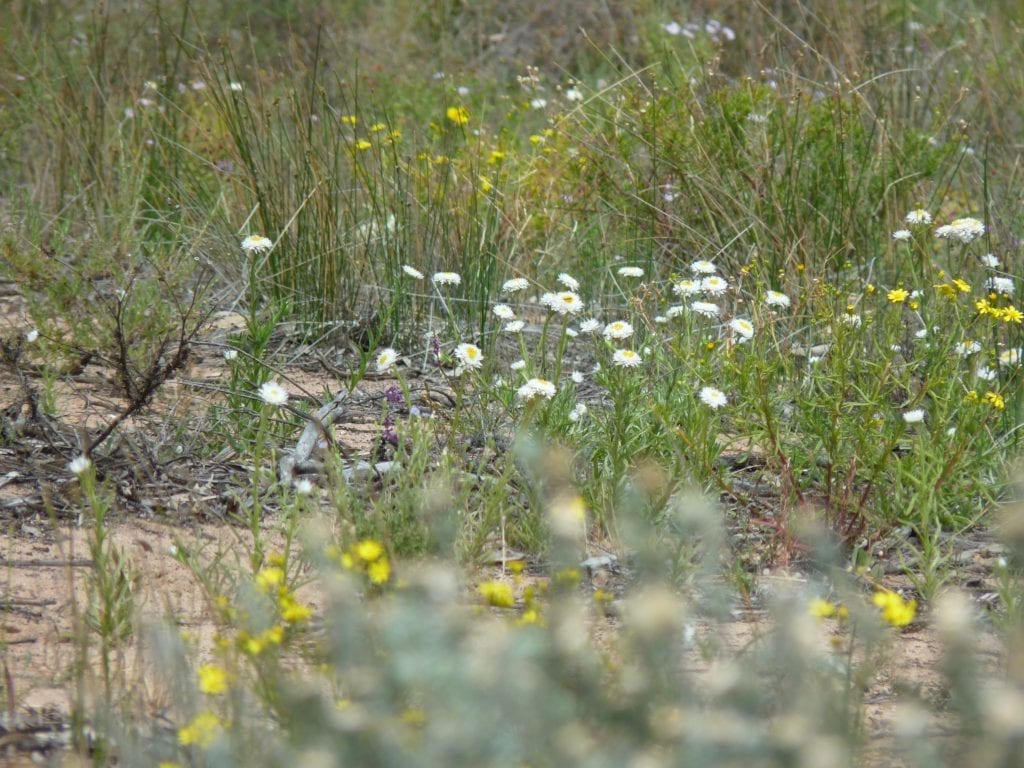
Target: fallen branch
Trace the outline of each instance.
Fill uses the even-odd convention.
[[[331,401],[321,407],[313,414],[300,414],[308,421],[293,450],[284,454],[279,463],[279,475],[282,482],[290,482],[299,474],[317,473],[321,466],[311,458],[320,438],[326,439],[329,444],[333,444],[333,437],[329,430],[330,425],[345,412],[345,405],[350,395],[348,389],[342,389]]]

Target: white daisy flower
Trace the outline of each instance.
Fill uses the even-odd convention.
[[[569,375],[572,381],[577,384],[581,384],[584,380],[584,375],[581,371],[575,370]]]
[[[686,307],[682,305],[673,305],[668,308],[665,315],[667,319],[673,319],[683,315],[686,309]]]
[[[683,297],[698,294],[701,290],[701,285],[700,281],[689,279],[683,279],[673,285],[673,292],[678,296]]]
[[[901,229],[893,232],[891,236],[893,240],[900,241],[908,241],[912,238],[912,234],[910,230],[905,229]]]
[[[966,340],[956,344],[954,350],[958,355],[964,357],[982,351],[982,346],[979,342],[972,340]]]
[[[926,209],[918,208],[911,211],[906,215],[905,220],[906,223],[912,225],[929,225],[932,221],[932,216]]]
[[[902,417],[907,424],[919,423],[924,421],[925,415],[925,411],[922,409],[915,409],[909,411],[903,412]]]
[[[394,365],[398,357],[397,351],[389,347],[381,350],[377,355],[375,359],[377,372],[382,372],[386,371]]]
[[[1001,263],[999,259],[991,252],[980,257],[980,260],[983,265],[988,268],[995,269],[999,268]]]
[[[424,278],[424,274],[417,269],[409,265],[403,265],[402,269],[405,274],[410,277],[414,279],[420,280]]]
[[[510,333],[519,333],[524,329],[525,325],[524,321],[520,320],[515,320],[509,322],[505,324],[503,330]]]
[[[601,329],[601,323],[599,320],[591,318],[585,320],[580,323],[580,331],[586,333],[592,333]]]
[[[612,361],[615,366],[620,367],[637,367],[643,362],[641,356],[632,350],[624,349],[619,349],[613,354]]]
[[[462,367],[469,369],[478,369],[482,367],[483,357],[482,352],[477,345],[467,343],[462,343],[457,346],[454,353],[456,358],[461,364]]]
[[[68,469],[74,476],[79,476],[88,470],[92,464],[91,460],[86,455],[77,455],[68,465]]]
[[[576,293],[572,291],[564,291],[556,294],[548,293],[542,297],[541,303],[557,314],[562,315],[576,315],[583,311],[584,304],[580,296]]]
[[[268,381],[261,385],[259,389],[259,395],[263,402],[269,405],[276,406],[284,405],[287,401],[289,396],[287,391],[278,383],[274,381]]]
[[[703,291],[712,296],[718,296],[722,294],[728,289],[729,285],[726,280],[716,275],[712,275],[701,280],[701,287]]]
[[[505,281],[501,289],[503,293],[511,293],[524,290],[529,287],[529,282],[524,278],[513,278]]]
[[[242,241],[241,246],[243,250],[249,253],[259,253],[270,249],[273,244],[269,238],[259,235],[249,235]]]
[[[706,405],[713,409],[717,409],[727,404],[727,396],[720,390],[709,386],[705,386],[700,390],[699,395],[700,400]]]
[[[628,266],[624,266],[618,269],[618,275],[623,277],[640,278],[644,276],[644,271],[641,267]]]
[[[765,296],[765,303],[770,306],[775,306],[787,308],[792,304],[789,296],[783,293],[772,290],[767,290]]]
[[[578,102],[583,100],[583,94],[578,88],[572,87],[565,90],[564,95],[567,101],[574,102]]]
[[[557,390],[554,384],[547,380],[539,378],[533,378],[529,380],[517,390],[517,397],[527,402],[539,397],[550,400],[555,395]]]
[[[1020,364],[1021,354],[1021,348],[1011,348],[1003,351],[998,358],[1000,366],[1014,366]]]
[[[1014,293],[1015,285],[1011,278],[996,276],[992,276],[986,282],[986,287],[991,291],[1000,294],[1004,294],[1011,297]]]
[[[993,368],[983,365],[979,365],[974,373],[979,380],[987,381],[991,381],[998,377],[997,371]]]
[[[526,360],[520,359],[515,361],[510,364],[510,369],[514,371],[518,371],[522,370],[526,368]]]
[[[494,306],[492,311],[497,318],[504,320],[512,320],[515,318],[515,314],[511,307],[507,304],[499,303]]]
[[[668,323],[668,317],[661,315],[657,315],[653,318],[654,324],[664,324]]]
[[[568,274],[563,272],[558,275],[557,281],[567,288],[572,291],[579,291],[579,283],[575,278]]]
[[[587,406],[581,402],[577,402],[568,415],[569,420],[573,422],[578,422],[587,412]]]
[[[849,313],[845,313],[841,318],[844,323],[851,326],[856,327],[860,326],[862,322],[861,316],[854,314]]]
[[[570,327],[566,327],[565,331],[565,335],[569,338],[575,338],[578,336],[578,332],[574,329]]]
[[[718,317],[720,311],[718,305],[713,303],[696,301],[689,306],[691,310],[705,317],[712,318]]]
[[[452,272],[438,272],[433,275],[432,279],[435,284],[442,285],[461,285],[461,277],[458,273]]]
[[[607,340],[617,339],[618,340],[630,338],[634,332],[634,328],[630,323],[623,321],[615,321],[605,326],[603,333],[604,338]]]
[[[749,320],[741,318],[735,318],[729,322],[729,327],[746,341],[752,338],[754,334],[754,327]]]
[[[700,260],[693,262],[690,266],[691,270],[694,274],[703,275],[714,274],[718,271],[716,265],[710,261],[706,260]]]

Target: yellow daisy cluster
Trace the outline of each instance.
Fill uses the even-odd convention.
[[[205,711],[200,713],[186,725],[178,730],[178,741],[183,746],[195,745],[206,749],[213,743],[223,726],[223,722],[214,712]]]
[[[993,391],[987,391],[984,396],[980,396],[975,390],[970,390],[964,397],[964,401],[974,403],[983,402],[988,405],[997,410],[1005,410],[1005,401],[1002,395]]]
[[[971,286],[965,281],[958,278],[954,278],[948,283],[939,284],[934,286],[939,295],[949,299],[954,299],[960,294],[971,294]]]
[[[1011,304],[1001,307],[996,306],[986,299],[981,299],[975,302],[975,307],[979,316],[988,316],[1000,322],[1008,323],[1021,324],[1024,319],[1024,314]]]
[[[292,625],[308,620],[312,615],[311,608],[297,599],[293,591],[289,589],[285,583],[285,572],[282,565],[274,564],[260,570],[257,574],[255,580],[258,589],[266,594],[273,594],[276,598],[277,607],[283,622]],[[271,557],[272,562],[280,562],[279,558]]]
[[[513,609],[517,606],[512,586],[505,582],[494,580],[488,580],[480,583],[477,587],[477,592],[490,606],[503,609]],[[523,610],[516,622],[520,625],[543,625],[543,619],[541,611],[540,597],[544,590],[544,585],[538,586],[530,585],[523,591]]]
[[[495,580],[482,582],[478,585],[477,590],[481,597],[490,605],[494,607],[510,609],[515,607],[515,600],[512,588],[509,584]]]
[[[845,620],[849,618],[849,612],[846,607],[821,598],[813,598],[808,607],[808,613],[812,616],[818,618],[835,618],[841,620]]]
[[[449,121],[455,125],[462,126],[467,125],[470,120],[470,114],[467,108],[463,106],[452,106],[447,108],[446,112],[446,116]]]
[[[224,668],[214,664],[206,664],[199,667],[198,672],[199,684],[199,688],[202,693],[213,695],[221,694],[227,690],[229,683],[229,677],[228,673]]]
[[[902,597],[896,593],[888,590],[882,590],[874,594],[872,601],[881,611],[883,620],[894,627],[904,627],[912,623],[916,615],[917,605],[915,600],[904,601]]]
[[[371,584],[381,587],[389,581],[391,574],[391,566],[383,545],[375,539],[363,539],[356,543],[344,552],[335,547],[329,548],[328,555],[334,559],[347,571],[357,571],[366,575]]]

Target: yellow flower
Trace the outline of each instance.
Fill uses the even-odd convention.
[[[283,583],[285,575],[283,569],[277,566],[270,566],[259,571],[255,579],[256,584],[261,591],[268,592],[271,588],[279,586]]]
[[[365,139],[360,139],[354,145],[357,151],[364,151],[372,147],[372,143]]]
[[[265,643],[273,645],[279,645],[284,638],[284,627],[280,625],[275,625],[263,633],[262,637]]]
[[[873,603],[882,610],[882,619],[894,627],[904,627],[910,624],[915,619],[917,604],[915,600],[905,601],[896,593],[888,590],[883,590],[874,594]]]
[[[210,664],[200,666],[198,670],[199,686],[200,691],[207,694],[216,695],[224,692],[228,686],[228,675],[225,669],[219,666]]]
[[[999,394],[993,391],[988,391],[984,398],[985,401],[997,410],[1003,410],[1005,407],[1005,402],[1003,397]]]
[[[975,308],[979,315],[984,315],[992,313],[993,309],[988,301],[984,299],[980,299],[975,302]]]
[[[243,653],[252,656],[256,656],[261,654],[266,646],[263,638],[255,637],[243,631],[239,633],[238,638],[239,646]]]
[[[532,625],[543,626],[544,624],[543,618],[537,608],[532,607],[526,609],[519,618],[518,624],[523,626]]]
[[[970,390],[965,394],[964,399],[965,402],[979,402],[979,397],[978,393],[974,390]]]
[[[215,713],[208,711],[204,711],[199,714],[187,725],[178,730],[178,741],[182,746],[196,745],[203,748],[209,747],[214,741],[221,726],[221,721]]]
[[[383,131],[387,129],[387,124],[378,122],[374,124],[369,127],[369,131],[374,132],[379,132]]]
[[[554,577],[556,583],[574,585],[579,582],[581,578],[581,574],[579,570],[575,568],[565,568],[555,572]]]
[[[390,565],[387,558],[380,558],[368,566],[367,570],[367,574],[371,582],[376,585],[383,585],[390,579]]]
[[[355,552],[359,559],[366,563],[372,563],[381,557],[384,553],[384,548],[379,542],[373,539],[366,539],[361,541],[356,545]]]
[[[496,150],[492,150],[489,155],[487,163],[492,164],[496,164],[502,162],[506,157],[506,153],[502,151]]]
[[[957,278],[952,280],[952,284],[962,293],[971,293],[971,286],[965,281],[961,279]]]
[[[293,624],[308,620],[312,617],[312,611],[309,606],[296,600],[290,593],[284,593],[280,599],[281,617],[286,623]]]
[[[1024,314],[1013,306],[1009,305],[1001,310],[1000,319],[1005,322],[1009,322],[1017,324],[1021,324],[1024,319]]]
[[[342,123],[355,126],[358,122],[358,117],[354,115],[345,115],[340,118]]]
[[[909,293],[907,290],[900,288],[889,290],[886,296],[889,301],[896,304],[902,303],[909,297]]]
[[[452,106],[447,108],[446,112],[446,116],[449,121],[456,125],[462,126],[469,123],[470,117],[468,109],[463,106]]]
[[[814,598],[810,603],[808,607],[808,611],[811,616],[819,618],[829,618],[837,615],[837,605],[821,598]]]
[[[491,606],[502,608],[513,608],[515,604],[513,593],[511,587],[507,584],[497,581],[488,581],[481,583],[478,587],[478,592]]]
[[[957,293],[955,286],[948,284],[940,284],[934,286],[938,293],[942,296],[946,298],[952,299],[956,297]]]

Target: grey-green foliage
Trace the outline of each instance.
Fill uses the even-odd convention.
[[[833,570],[835,594],[851,611],[845,623],[815,619],[808,611],[808,598],[823,591],[823,582],[778,588],[760,622],[732,620],[736,605],[718,578],[719,547],[712,511],[689,500],[677,504],[675,531],[707,545],[695,548],[690,581],[682,594],[665,586],[656,567],[644,568],[615,607],[615,619],[607,620],[586,593],[555,578],[543,606],[544,625],[522,626],[513,613],[471,606],[461,579],[449,567],[429,562],[405,568],[401,589],[369,599],[354,581],[329,566],[320,573],[325,591],[324,627],[302,645],[313,676],[297,672],[296,661],[269,656],[253,658],[252,674],[242,669],[229,698],[219,702],[179,690],[176,709],[185,720],[204,707],[222,708],[228,726],[207,749],[190,748],[191,757],[205,765],[444,766],[563,766],[682,765],[835,766],[871,764],[881,756],[911,765],[1005,765],[1017,748],[1022,724],[1020,710],[998,711],[1024,696],[1024,682],[1012,675],[992,680],[979,665],[973,639],[983,622],[961,598],[941,600],[936,622],[947,655],[932,683],[918,693],[897,694],[893,732],[877,733],[877,723],[864,721],[865,694],[880,674],[902,677],[891,665],[895,646],[905,642],[880,623],[862,590]],[[172,742],[151,735],[123,740],[126,765],[180,756]],[[191,673],[177,641],[165,637],[160,667],[176,685]],[[940,723],[947,740],[937,742],[929,737]],[[636,542],[652,542],[636,525]],[[658,557],[657,547],[639,558]]]

